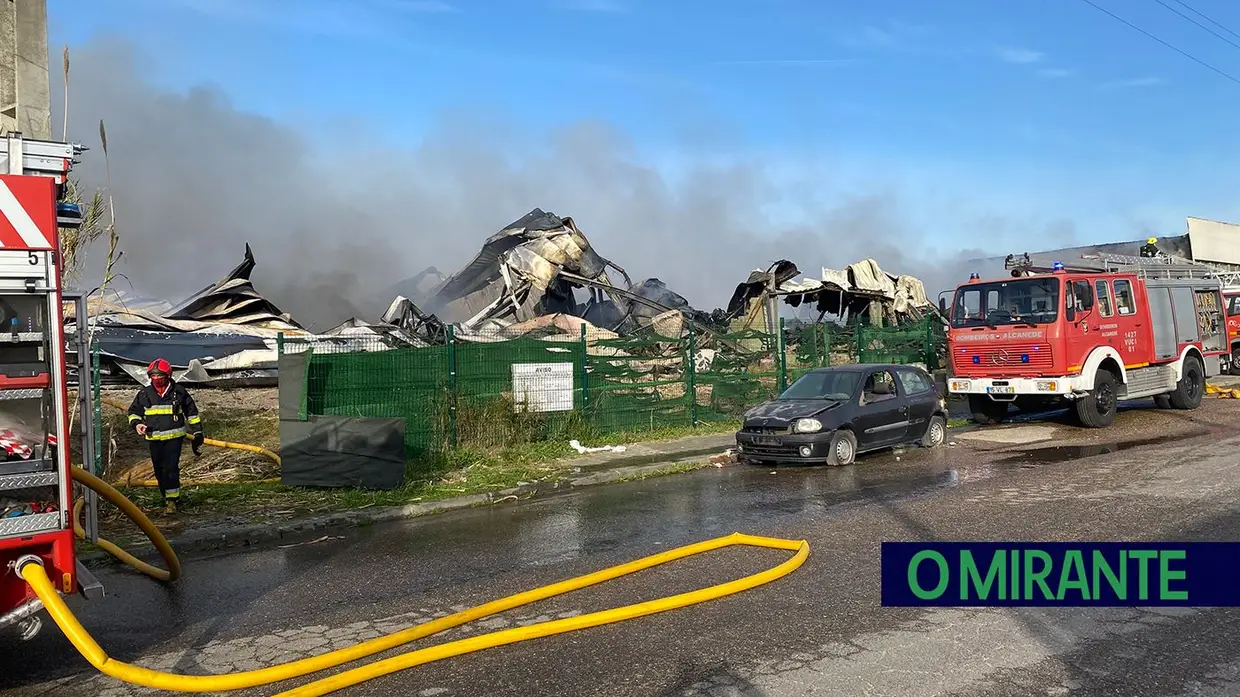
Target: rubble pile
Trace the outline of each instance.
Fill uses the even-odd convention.
[[[243,261],[218,282],[176,305],[133,297],[114,291],[87,304],[106,376],[146,383],[145,366],[157,356],[172,362],[176,378],[182,382],[228,386],[276,384],[278,335],[311,337],[335,352],[444,345],[450,330],[455,341],[490,342],[527,337],[559,342],[591,336],[591,343],[644,331],[679,339],[690,328],[704,337],[700,349],[709,350],[710,339],[741,330],[774,331],[777,301],[795,308],[812,305],[821,321],[847,322],[856,320],[892,325],[921,318],[934,310],[919,279],[884,272],[873,258],[839,269],[822,268],[819,278],[804,277],[793,262],[782,259],[738,284],[726,307],[707,312],[698,309],[656,277],[633,282],[625,269],[599,254],[573,219],[536,208],[487,238],[474,258],[448,277],[432,267],[389,287],[395,297],[376,322],[355,317],[314,335],[260,294],[249,279],[256,263],[248,244]],[[591,345],[590,352],[605,353],[604,347]]]

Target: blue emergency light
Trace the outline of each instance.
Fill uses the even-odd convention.
[[[1064,264],[1057,261],[1053,263],[1052,268],[1055,272],[1056,271],[1064,270]]]

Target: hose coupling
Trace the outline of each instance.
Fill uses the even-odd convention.
[[[13,567],[18,573],[20,575],[25,566],[32,563],[37,564],[41,567],[45,564],[42,559],[36,555],[31,554],[27,554],[18,558],[12,563]]]

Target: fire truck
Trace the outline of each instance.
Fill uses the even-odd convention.
[[[975,274],[955,291],[950,312],[941,304],[949,319],[950,393],[967,395],[975,421],[995,424],[1004,418],[1012,405],[1025,412],[1068,402],[1081,426],[1106,428],[1115,420],[1119,401],[1151,398],[1159,408],[1196,409],[1204,396],[1206,379],[1230,369],[1231,352],[1219,273],[1206,265],[1168,256],[1146,258],[1115,255],[1084,256],[1070,267],[1057,261],[1049,268],[1034,265],[1027,256],[1009,256],[1006,265],[1012,277],[985,281]]]
[[[91,382],[81,376],[91,376],[85,297],[62,288],[59,230],[81,227],[81,207],[62,201],[69,171],[85,147],[66,143],[23,139],[19,132],[0,135],[0,278],[0,631],[15,630],[28,640],[40,630],[42,604],[15,570],[18,559],[38,558],[61,593],[98,597],[103,589],[75,556],[74,501],[69,423],[69,355],[75,360],[78,385],[77,422],[81,424],[83,462],[96,469]],[[85,491],[82,526],[89,541],[97,540],[97,496]],[[65,336],[65,303],[76,306],[76,333]]]
[[[1231,353],[1230,370],[1231,375],[1240,375],[1240,285],[1232,284],[1225,284],[1223,294],[1226,316],[1226,329]]]

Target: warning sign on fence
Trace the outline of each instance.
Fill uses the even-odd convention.
[[[553,363],[536,363],[512,364],[512,393],[517,410],[525,410],[533,412],[548,412],[571,411],[574,407],[575,372],[573,363],[557,362]]]

